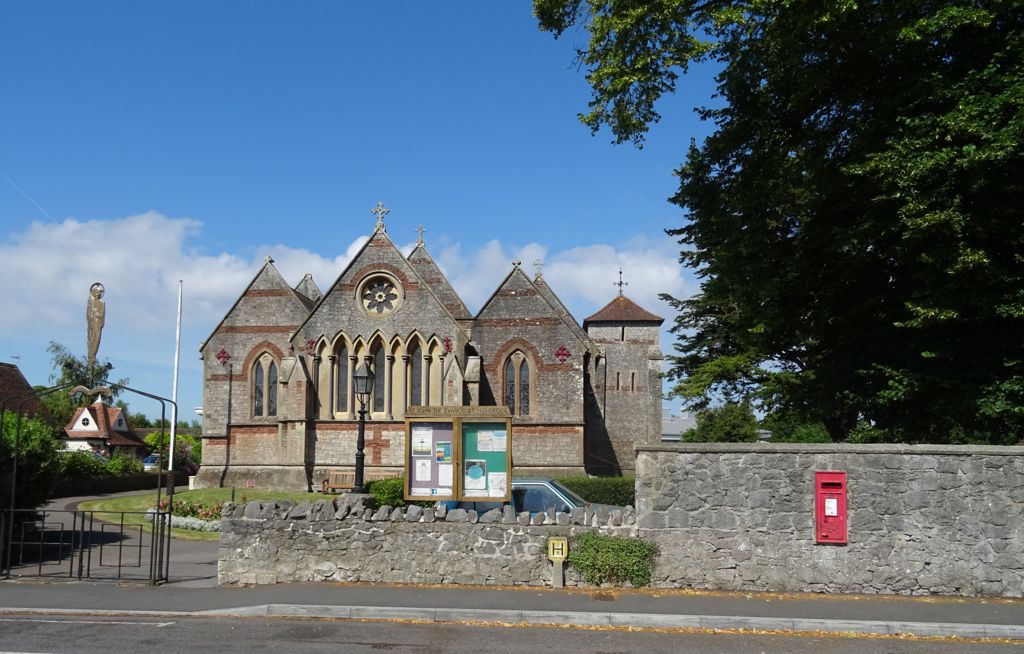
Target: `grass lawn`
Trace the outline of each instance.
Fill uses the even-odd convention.
[[[102,498],[84,502],[79,505],[79,510],[96,511],[96,519],[111,522],[119,522],[121,517],[119,512],[140,512],[123,516],[126,524],[140,524],[149,532],[152,525],[144,520],[143,513],[156,505],[156,491],[147,491],[140,494],[113,498]],[[239,503],[255,500],[292,500],[298,502],[307,501],[314,502],[331,496],[319,493],[306,493],[252,489],[235,489],[235,501]],[[197,501],[203,504],[220,504],[231,500],[232,488],[211,488],[175,493],[175,502],[186,500]],[[218,532],[201,532],[175,528],[171,530],[173,537],[193,540],[216,541],[219,537]],[[166,501],[167,493],[161,493],[161,499]]]

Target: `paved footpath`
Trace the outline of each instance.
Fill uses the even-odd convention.
[[[215,587],[216,544],[177,540],[172,545],[171,583],[158,586],[89,582],[0,581],[0,613],[246,616],[405,620],[448,622],[476,621],[528,624],[601,625],[644,627],[839,632],[1012,639],[1024,641],[1024,600],[957,598],[706,592],[665,590],[551,589],[443,585],[351,584],[314,583],[240,587]],[[54,509],[76,504],[78,497],[57,501]]]

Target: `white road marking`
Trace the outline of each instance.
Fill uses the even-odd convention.
[[[19,618],[0,618],[0,622],[22,622],[45,623],[79,624],[116,625],[141,625],[161,627],[165,627],[177,624],[174,622],[153,622],[131,621],[77,620],[53,619]],[[20,653],[0,652],[0,654],[18,654]]]

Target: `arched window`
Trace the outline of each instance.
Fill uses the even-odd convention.
[[[531,382],[531,376],[529,362],[524,353],[516,350],[507,360],[503,369],[504,375],[504,402],[514,416],[526,416],[530,414]]]
[[[530,411],[530,404],[529,400],[530,394],[530,373],[527,361],[525,359],[520,363],[519,370],[519,415],[529,415]]]
[[[253,412],[255,416],[262,416],[264,412],[264,370],[262,362],[257,361],[254,372],[253,403],[254,407]]]
[[[385,409],[385,376],[387,373],[387,369],[385,365],[385,356],[383,347],[378,345],[373,354],[374,388],[373,397],[373,412],[383,412]]]
[[[422,390],[423,388],[423,355],[420,347],[417,341],[414,345],[410,355],[410,406],[419,406],[423,404]]]
[[[348,392],[349,364],[348,351],[344,344],[337,356],[336,393],[336,411],[340,412],[344,412],[348,410]]]
[[[252,389],[252,403],[253,415],[259,417],[272,417],[277,415],[277,404],[278,370],[276,363],[269,353],[259,357],[254,365],[252,377],[253,382]]]
[[[267,388],[267,416],[277,416],[277,391],[278,373],[276,363],[271,361],[269,365]]]

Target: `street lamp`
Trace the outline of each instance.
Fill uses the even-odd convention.
[[[359,424],[357,442],[357,450],[355,460],[355,478],[352,493],[364,493],[363,483],[364,473],[365,418],[367,411],[365,405],[374,387],[374,373],[365,361],[353,374],[353,381],[354,391],[360,403],[359,416]]]

